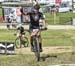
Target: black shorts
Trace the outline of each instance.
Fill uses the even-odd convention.
[[[39,26],[35,26],[31,24],[30,24],[29,28],[29,32],[32,33],[33,31],[33,29],[39,29],[40,31],[40,27]]]
[[[24,35],[25,35],[25,32],[23,32],[19,34]]]
[[[33,29],[39,29],[40,31],[40,28],[38,27],[34,28],[30,27],[29,30],[30,33],[34,32],[33,31]]]

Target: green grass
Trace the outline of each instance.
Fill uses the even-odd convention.
[[[48,13],[44,14],[46,15],[46,22],[51,25],[71,25],[72,23],[72,18],[74,18],[75,16],[75,14],[71,12],[67,13],[60,13],[57,15],[52,14]]]
[[[32,54],[23,54],[9,55],[0,55],[0,66],[51,66],[51,64],[72,64],[73,63],[74,65],[75,61],[75,52],[70,52],[72,53],[67,53],[53,54],[41,54],[41,61],[39,62],[36,61],[34,54],[30,55]],[[75,46],[75,40],[73,40],[71,39],[74,38],[75,39],[75,30],[46,30],[48,31],[44,31],[40,34],[42,35],[43,46],[64,46],[62,45],[67,46]],[[13,35],[15,31],[16,30],[2,30],[4,29],[0,30],[0,41],[6,41],[10,42],[8,41],[14,42],[15,38],[15,36]],[[26,33],[26,36],[29,37],[29,35],[30,34]]]
[[[69,46],[70,44],[70,46],[74,45],[75,42],[74,41],[72,38],[73,37],[75,37],[74,32],[75,34],[75,31],[73,30],[48,30],[47,32],[43,32],[42,35],[43,42],[44,46]]]
[[[21,55],[10,55],[12,56],[8,55],[0,55],[0,66],[51,66],[52,63],[52,65],[56,64],[74,64],[75,62],[75,54],[69,53],[63,53],[61,54],[45,54],[41,55],[41,60],[42,61],[38,62],[35,60],[35,56],[33,55],[26,55],[28,54],[24,55],[20,54]],[[66,65],[62,65],[64,66]]]
[[[73,46],[71,45],[75,46],[75,30],[46,30],[48,31],[44,31],[40,34],[42,35],[42,40],[43,46]],[[4,41],[3,42],[5,41],[10,42],[14,42],[16,37],[16,36],[13,35],[15,31],[16,30],[0,30],[0,41]],[[30,33],[26,32],[26,35],[29,39],[29,34]]]
[[[2,16],[2,9],[0,7],[0,16]]]

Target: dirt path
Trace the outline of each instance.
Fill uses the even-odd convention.
[[[46,54],[55,53],[59,53],[70,52],[74,51],[75,48],[72,46],[56,46],[54,47],[43,47],[43,51],[42,54]],[[30,47],[26,47],[28,48],[23,48],[17,49],[16,48],[15,53],[20,54],[33,54],[35,53],[31,52]]]
[[[50,29],[59,29],[57,30],[64,29],[75,29],[75,26],[73,25],[48,25],[47,28]],[[6,25],[0,25],[0,29],[7,29]],[[29,29],[29,25],[24,25],[25,30],[26,29]],[[13,26],[11,26],[9,27],[12,29],[15,29],[11,27]]]

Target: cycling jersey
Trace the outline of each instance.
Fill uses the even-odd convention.
[[[40,19],[44,19],[44,17],[42,13],[40,12],[39,11],[37,15],[33,12],[28,14],[30,15],[30,19],[31,20],[30,23],[30,28],[34,29],[39,27],[39,21]]]

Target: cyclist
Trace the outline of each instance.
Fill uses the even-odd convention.
[[[17,26],[17,30],[15,34],[17,34],[17,37],[22,36],[22,40],[24,40],[25,34],[24,27],[20,24],[18,25]]]
[[[33,29],[40,29],[39,22],[41,18],[42,21],[45,29],[46,27],[44,16],[40,11],[39,13],[40,6],[37,4],[33,6],[33,10],[30,14],[29,12],[31,22],[30,20],[30,36],[31,48],[32,51],[35,51],[33,44],[33,38],[34,34]],[[40,52],[42,52],[42,48],[41,37],[40,31],[39,30],[37,34],[39,41]]]
[[[30,33],[30,37],[31,49],[33,51],[35,51],[33,43],[33,36],[35,35],[33,31],[35,29],[40,29],[39,22],[41,18],[42,21],[45,29],[46,27],[44,15],[40,12],[39,13],[40,6],[37,4],[33,6],[32,12],[28,13],[28,14],[30,17],[30,28],[29,26]],[[42,52],[42,48],[41,37],[40,31],[38,31],[37,35],[39,40],[40,52]],[[22,14],[24,14],[24,13],[21,9]]]

